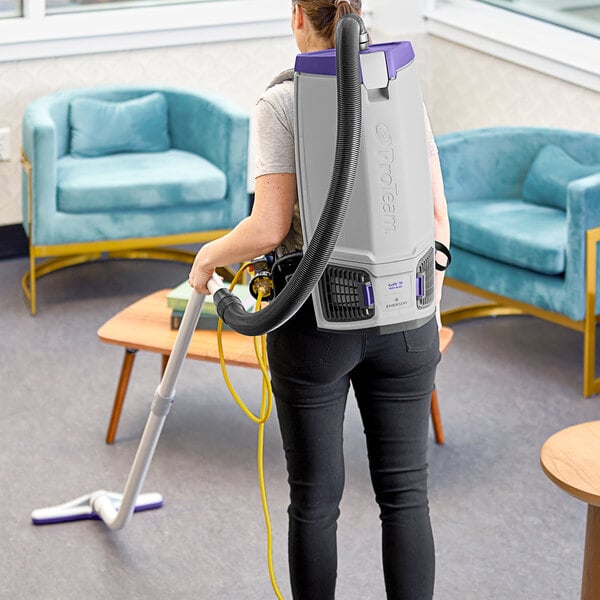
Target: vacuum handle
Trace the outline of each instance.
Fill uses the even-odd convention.
[[[164,398],[170,398],[174,395],[176,382],[184,359],[186,355],[200,315],[204,302],[206,296],[193,291],[183,316],[171,354],[158,390],[160,395]],[[212,295],[218,290],[225,287],[223,283],[217,275],[213,274],[207,285]]]
[[[214,272],[212,276],[209,280],[207,284],[209,291],[213,294],[218,290],[226,287],[221,279],[220,279]]]

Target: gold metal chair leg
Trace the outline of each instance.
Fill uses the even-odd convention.
[[[164,248],[151,248],[147,249],[128,250],[118,251],[111,251],[107,253],[107,258],[120,259],[144,259],[174,261],[192,264],[196,255],[196,252],[178,249]],[[227,281],[232,281],[236,271],[228,266],[216,268],[217,273]]]
[[[26,297],[30,304],[30,312],[33,317],[36,313],[36,271],[35,258],[30,251],[30,268],[28,273],[26,273],[22,279],[22,287]]]
[[[196,253],[184,250],[158,247],[160,248],[147,248],[127,250],[108,251],[106,257],[112,259],[137,259],[160,260],[182,262],[192,264]]]
[[[110,251],[106,253],[100,252],[85,253],[52,258],[36,265],[35,253],[30,246],[30,267],[23,277],[21,282],[24,293],[30,304],[31,315],[36,315],[36,282],[39,278],[55,271],[74,266],[100,260],[104,257],[111,259],[140,259],[174,261],[192,264],[196,253],[184,250],[167,248],[158,248]],[[217,268],[217,273],[227,281],[232,281],[236,271],[229,266]]]
[[[597,318],[595,314],[596,304],[596,278],[597,256],[597,245],[600,240],[600,227],[586,231],[586,315],[584,329],[584,340],[583,393],[586,398],[600,391],[600,378],[596,378],[596,334]]]
[[[445,278],[445,284],[464,292],[483,297],[489,299],[490,303],[472,305],[444,311],[441,316],[444,325],[450,324],[460,320],[490,316],[522,314],[533,316],[583,333],[583,395],[587,397],[600,392],[600,377],[596,377],[596,328],[600,320],[600,315],[596,315],[597,279],[597,252],[600,241],[600,227],[595,227],[586,231],[585,248],[586,259],[585,266],[585,318],[581,320],[574,320],[564,315],[503,297],[452,278]],[[501,305],[504,299],[509,306]]]
[[[431,405],[430,410],[432,423],[434,432],[435,440],[438,445],[442,445],[445,443],[445,439],[439,406],[437,391],[434,389],[431,396]]]
[[[195,252],[180,249],[162,248],[150,248],[148,249],[127,250],[119,251],[111,251],[107,253],[107,257],[113,259],[141,259],[160,260],[180,262],[192,264],[197,253]],[[232,281],[236,271],[228,266],[216,268],[217,273],[227,281]]]
[[[449,309],[441,313],[441,318],[444,325],[449,325],[456,322],[469,319],[475,319],[485,317],[489,317],[515,315],[522,315],[527,313],[517,308],[509,307],[494,303],[481,303]]]
[[[39,278],[53,272],[69,267],[101,259],[101,253],[95,253],[53,258],[45,261],[37,266],[35,262],[35,255],[30,251],[30,270],[22,277],[22,287],[25,294],[30,303],[32,316],[36,314],[36,283]]]
[[[583,374],[583,393],[586,398],[600,391],[600,379],[595,377],[596,347],[596,324],[595,319],[586,319],[584,334],[584,349],[583,353],[584,357]]]

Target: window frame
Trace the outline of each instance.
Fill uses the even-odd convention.
[[[290,35],[290,8],[287,3],[280,0],[212,0],[139,7],[116,8],[45,15],[45,0],[24,0],[24,17],[0,19],[0,62],[37,58],[41,58],[164,46]]]
[[[475,0],[428,0],[424,16],[426,21],[426,31],[431,34],[521,65],[595,91],[600,92],[600,39],[521,14]]]

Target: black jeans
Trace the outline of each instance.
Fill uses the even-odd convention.
[[[330,600],[334,598],[337,567],[336,529],[344,483],[343,430],[344,413],[350,381],[354,389],[366,436],[370,473],[381,520],[383,565],[387,598],[395,600],[430,600],[433,595],[434,573],[434,550],[427,496],[427,449],[430,403],[436,367],[440,357],[437,325],[435,317],[417,330],[383,335],[327,333],[317,330],[310,299],[292,319],[268,336],[268,356],[287,466],[290,490],[288,551],[292,591],[294,600]]]

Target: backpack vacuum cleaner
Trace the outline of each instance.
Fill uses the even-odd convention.
[[[370,331],[380,333],[411,329],[425,323],[434,315],[434,273],[436,248],[448,251],[434,240],[433,200],[424,126],[423,104],[411,44],[403,42],[369,46],[367,31],[358,15],[351,14],[341,17],[336,32],[336,50],[330,50],[298,55],[295,68],[297,182],[304,240],[303,256],[292,269],[275,264],[273,269],[284,279],[266,309],[249,314],[239,299],[228,291],[214,274],[208,285],[222,320],[235,331],[252,336],[261,335],[278,327],[295,314],[312,293],[319,328],[341,332]],[[192,293],[163,376],[154,396],[149,416],[122,495],[99,490],[62,505],[33,510],[32,521],[38,525],[85,519],[101,519],[112,530],[122,529],[135,511],[161,507],[163,498],[157,493],[139,494],[175,394],[175,386],[205,299],[203,295]],[[323,202],[323,191],[328,187],[327,201]]]
[[[368,46],[368,36],[359,16],[352,14],[340,19],[341,38],[334,49],[297,55],[294,72],[295,94],[295,130],[297,185],[304,243],[302,257],[285,255],[275,260],[272,271],[274,301],[261,313],[248,314],[240,303],[226,289],[215,293],[218,315],[235,330],[250,335],[271,331],[292,316],[312,292],[318,328],[330,331],[388,333],[416,328],[426,323],[435,313],[435,249],[447,250],[434,240],[433,198],[426,138],[423,102],[411,44],[405,41]],[[360,53],[344,33],[344,21],[349,32],[358,33]],[[259,278],[262,284],[269,275],[263,271]],[[322,192],[329,186],[326,203]]]

